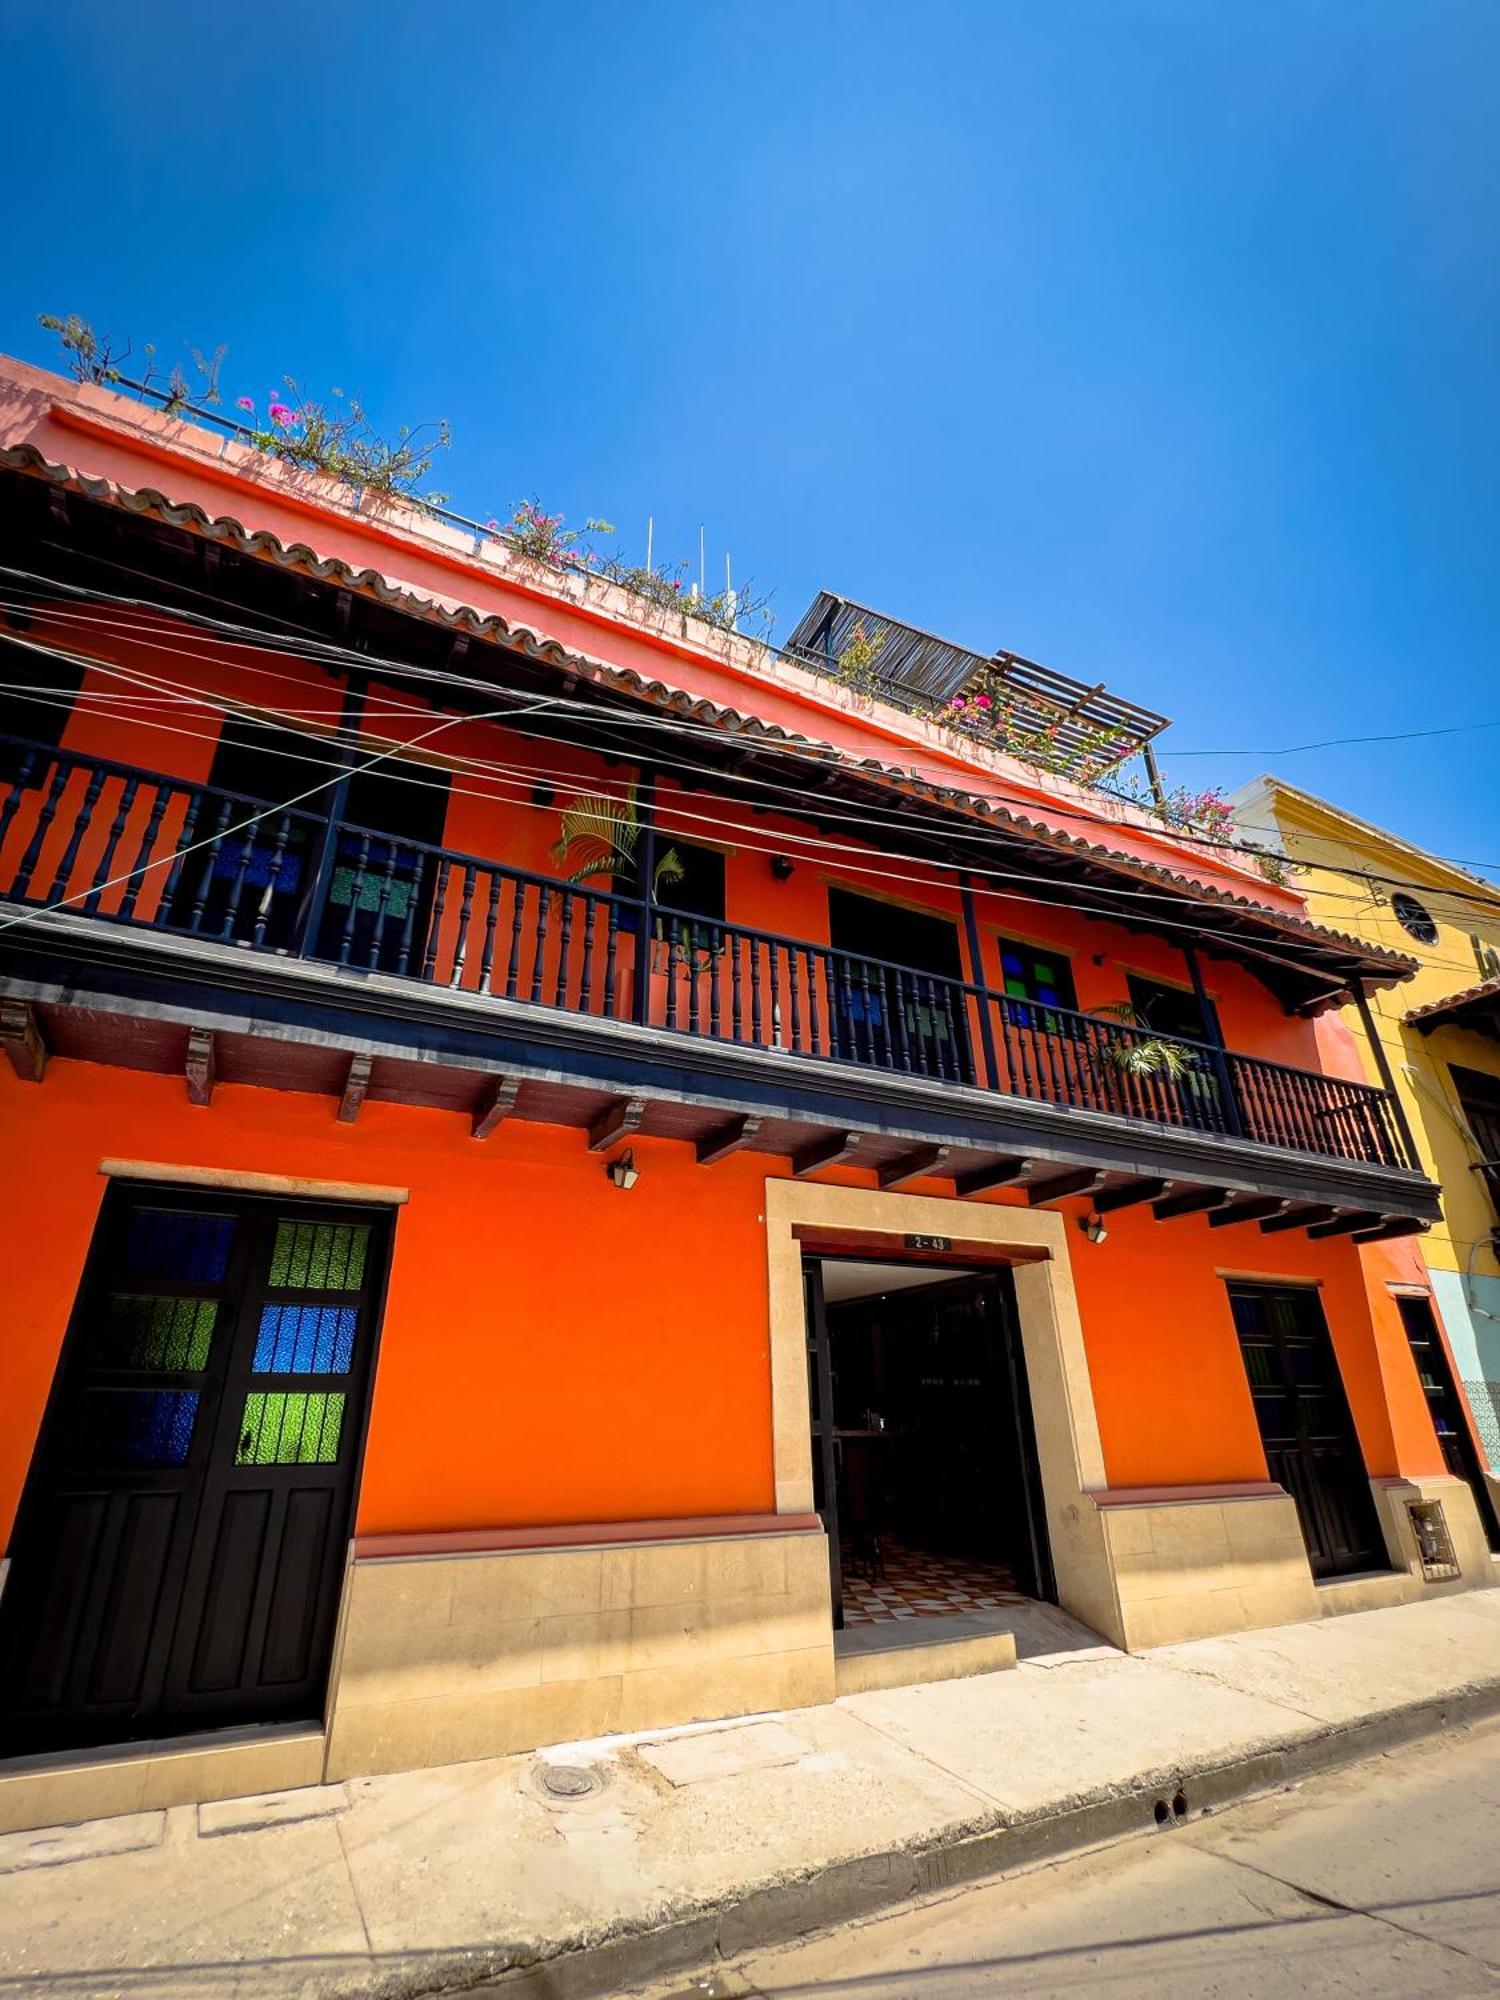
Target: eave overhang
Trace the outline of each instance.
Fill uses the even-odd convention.
[[[352,566],[149,488],[134,489],[51,462],[32,445],[0,449],[0,472],[10,489],[36,492],[55,556],[79,552],[87,516],[116,538],[129,527],[158,543],[161,556],[158,603],[185,618],[228,585],[219,551],[263,579],[284,578],[306,620],[313,598],[324,598],[328,631],[364,645],[384,678],[456,658],[488,702],[513,696],[519,705],[536,682],[590,698],[599,708],[591,742],[611,755],[641,757],[641,714],[696,724],[705,784],[731,771],[739,798],[754,798],[754,781],[765,778],[767,810],[791,811],[778,788],[792,781],[800,792],[795,815],[820,826],[819,808],[875,807],[894,818],[887,830],[913,852],[953,869],[1016,869],[1057,900],[1130,929],[1148,931],[1246,965],[1293,1011],[1312,1014],[1343,1004],[1355,990],[1391,986],[1412,976],[1418,962],[1052,823],[1035,813],[873,758],[862,758],[648,675],[581,652],[502,616],[420,595],[373,569]],[[196,586],[181,575],[182,555],[196,552]],[[357,635],[354,607],[382,622]],[[327,663],[345,671],[358,660],[347,647]],[[628,716],[636,723],[611,744],[610,723]],[[589,727],[577,724],[574,737],[589,741]],[[549,733],[534,721],[528,733]]]
[[[1456,1027],[1489,1036],[1500,1042],[1500,978],[1491,978],[1438,1001],[1431,1002],[1410,1011],[1404,1017],[1405,1023],[1426,1035],[1442,1027]]]

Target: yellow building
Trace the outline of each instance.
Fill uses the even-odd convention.
[[[1500,1471],[1500,888],[1269,774],[1247,784],[1231,798],[1240,831],[1284,856],[1296,870],[1313,919],[1416,957],[1423,968],[1412,982],[1373,996],[1369,1015],[1383,1048],[1373,1048],[1358,1014],[1347,1008],[1344,1015],[1371,1080],[1379,1081],[1382,1050],[1424,1167],[1442,1188],[1444,1216],[1423,1240],[1435,1296],[1491,1472]]]

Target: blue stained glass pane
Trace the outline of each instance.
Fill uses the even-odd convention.
[[[301,857],[283,844],[279,853],[275,840],[253,840],[246,859],[245,843],[231,840],[220,846],[216,853],[213,872],[218,879],[238,880],[244,867],[243,885],[250,888],[265,888],[273,883],[278,891],[292,892],[298,887],[301,871]]]
[[[138,1209],[131,1216],[123,1253],[123,1275],[132,1279],[173,1279],[211,1283],[223,1280],[235,1229],[234,1217],[155,1209]]]
[[[187,1461],[200,1396],[194,1391],[99,1390],[89,1392],[84,1401],[82,1432],[82,1461],[94,1469],[119,1468],[136,1469],[179,1466]]]
[[[1002,967],[1005,973],[1018,977],[1022,975],[1024,969],[1020,955],[1013,951],[1003,950],[1001,956]]]
[[[1036,997],[1042,1002],[1055,1005],[1060,1004],[1060,997],[1055,987],[1047,984],[1041,984]]]
[[[262,1310],[253,1363],[255,1373],[346,1373],[351,1364],[357,1314],[355,1307],[296,1305],[265,1305]]]

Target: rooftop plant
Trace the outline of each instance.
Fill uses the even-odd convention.
[[[248,394],[233,399],[244,420],[216,418],[247,444],[293,467],[315,471],[377,495],[439,508],[449,496],[440,492],[419,492],[437,453],[448,448],[451,436],[446,421],[413,429],[402,426],[390,440],[373,427],[360,400],[335,387],[328,402],[310,400],[289,374],[267,399],[264,415]],[[99,335],[81,316],[38,315],[40,326],[58,336],[70,373],[81,382],[128,388],[146,394],[174,416],[187,408],[212,409],[221,403],[220,375],[226,351],[221,345],[207,360],[197,348],[191,352],[200,380],[194,388],[178,363],[161,378],[153,344],[143,347],[143,373],[132,378],[122,370],[133,350],[128,340],[122,348],[112,335]]]
[[[941,712],[942,721],[1043,771],[1070,777],[1083,784],[1097,784],[1134,751],[1134,741],[1122,732],[1105,728],[1080,734],[1074,729],[1064,738],[1065,719],[1060,713],[1039,724],[1030,713],[1023,713],[1014,691],[995,675],[983,673],[949,701]]]

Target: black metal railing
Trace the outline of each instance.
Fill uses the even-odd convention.
[[[0,737],[0,898],[43,907],[60,903],[93,917],[424,982],[484,998],[553,1008],[814,1059],[842,1062],[1321,1156],[1394,1167],[1410,1167],[1388,1094],[1376,1088],[1003,993],[966,981],[572,884],[497,862],[120,764]]]

